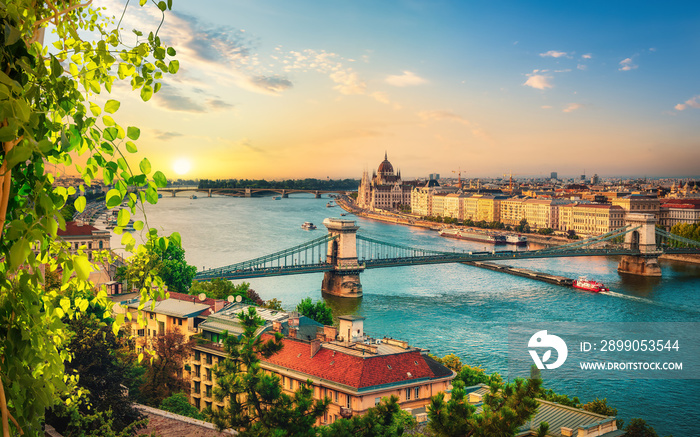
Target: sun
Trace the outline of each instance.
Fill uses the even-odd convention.
[[[191,164],[189,160],[185,158],[178,158],[173,164],[173,170],[179,175],[183,175],[187,173],[188,173],[191,168]]]

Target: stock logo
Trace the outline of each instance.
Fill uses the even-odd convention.
[[[555,369],[561,366],[567,358],[568,354],[568,349],[565,342],[559,336],[547,334],[546,329],[535,333],[530,339],[528,343],[528,348],[548,348],[544,353],[541,359],[536,350],[528,350],[538,369]],[[552,348],[557,352],[557,359],[552,363],[545,364],[550,360],[552,353]]]

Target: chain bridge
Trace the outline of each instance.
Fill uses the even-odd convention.
[[[617,270],[625,273],[649,276],[661,276],[657,260],[662,254],[700,254],[700,242],[684,238],[655,227],[656,220],[652,214],[627,214],[625,226],[601,235],[563,245],[536,250],[504,250],[449,252],[414,247],[380,240],[356,233],[359,228],[353,220],[327,219],[323,223],[328,229],[328,234],[301,244],[267,255],[223,267],[208,269],[197,273],[195,280],[209,280],[217,278],[232,280],[262,277],[324,272],[322,292],[344,297],[362,297],[362,289],[359,278],[360,273],[367,269],[418,265],[541,258],[595,256],[622,256]]]

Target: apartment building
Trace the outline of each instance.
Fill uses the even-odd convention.
[[[700,199],[664,199],[659,208],[659,224],[667,230],[677,224],[695,224],[700,223]]]
[[[325,326],[298,314],[256,308],[257,313],[266,321],[257,333],[265,340],[272,338],[272,332],[282,332],[284,346],[280,352],[261,361],[261,368],[265,371],[279,376],[284,392],[291,394],[310,379],[314,399],[330,398],[331,402],[327,413],[319,420],[319,424],[329,424],[339,419],[364,414],[384,397],[396,395],[402,408],[407,409],[425,408],[430,403],[430,397],[440,392],[449,393],[455,373],[429,357],[426,350],[410,346],[405,342],[388,338],[372,339],[364,333],[364,318],[355,316],[339,316],[339,328]],[[213,389],[216,383],[212,368],[226,357],[223,347],[223,330],[230,335],[243,334],[236,315],[248,309],[248,305],[235,304],[211,316],[200,325],[201,337],[194,349],[191,363],[191,402],[198,408],[223,408],[224,404],[213,398]]]
[[[603,234],[624,226],[625,210],[620,206],[605,204],[590,204],[574,203],[567,205],[562,205],[558,208],[559,212],[559,229],[565,231],[574,230],[578,235],[591,236]]]
[[[625,196],[611,199],[611,204],[622,208],[627,213],[641,213],[654,214],[658,220],[659,214],[660,200],[656,196],[652,196],[640,194],[631,194]]]

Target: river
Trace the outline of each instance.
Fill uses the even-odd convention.
[[[700,322],[700,266],[673,262],[662,262],[662,278],[623,276],[616,272],[617,258],[593,257],[589,258],[562,258],[512,261],[508,264],[574,278],[583,274],[606,284],[613,292],[607,295],[598,295],[460,264],[401,267],[369,270],[361,274],[364,296],[361,300],[325,298],[335,315],[354,314],[366,317],[364,330],[375,337],[388,336],[408,341],[412,345],[426,348],[439,357],[454,352],[465,364],[481,366],[489,372],[499,372],[507,377],[507,324],[514,322],[570,321],[583,322]],[[340,208],[326,208],[327,198],[318,199],[302,194],[276,201],[269,198],[200,197],[192,200],[182,192],[178,198],[165,197],[147,208],[148,224],[166,233],[177,231],[181,234],[187,261],[199,269],[225,266],[293,246],[321,235],[325,230],[321,223],[325,217],[339,217]],[[698,435],[700,380],[548,380],[545,376],[545,385],[559,393],[578,396],[584,403],[597,398],[607,398],[608,404],[618,409],[618,416],[627,422],[634,417],[643,417],[662,436],[672,434],[676,437]],[[484,250],[484,244],[440,238],[435,232],[418,228],[390,225],[349,215],[345,218],[357,220],[361,233],[385,241],[440,250]],[[286,309],[292,309],[304,298],[321,299],[321,274],[252,279],[248,281],[264,300],[278,298]],[[304,231],[299,226],[305,221],[312,221],[320,227],[314,231]]]

